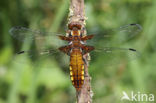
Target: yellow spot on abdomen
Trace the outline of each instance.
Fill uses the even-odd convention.
[[[84,64],[82,67],[82,71],[84,68]]]
[[[75,80],[73,79],[75,78],[71,77],[71,81]]]
[[[84,80],[84,76],[81,76],[81,79]]]
[[[73,74],[73,72],[71,70],[70,73],[71,77]]]
[[[84,75],[84,71],[82,71],[81,74]]]

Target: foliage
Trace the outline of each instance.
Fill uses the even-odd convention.
[[[54,59],[51,55],[49,58],[39,60],[39,59],[30,60],[27,56],[19,57],[15,57],[15,51],[21,48],[31,48],[31,42],[27,43],[20,43],[16,40],[11,37],[8,31],[13,26],[22,26],[34,29],[38,29],[44,31],[61,32],[65,32],[65,28],[67,21],[69,4],[68,0],[6,0],[1,0],[0,3],[0,72],[0,103],[67,103],[71,103],[75,102],[75,91],[71,83],[69,76],[69,70],[68,64],[65,57],[59,54]],[[141,53],[141,57],[131,61],[125,58],[124,59],[119,55],[114,56],[119,62],[110,66],[105,66],[104,63],[112,63],[110,58],[109,59],[103,55],[97,54],[95,53],[91,60],[89,68],[90,74],[92,77],[92,86],[94,93],[94,98],[93,103],[104,103],[102,102],[111,103],[121,103],[120,99],[122,95],[122,91],[130,92],[131,91],[156,94],[156,89],[155,85],[156,81],[156,69],[155,71],[156,55],[155,51],[156,49],[156,43],[155,41],[156,37],[155,32],[156,22],[155,24],[156,14],[155,12],[156,8],[156,0],[87,0],[85,1],[86,9],[86,15],[88,18],[86,27],[88,32],[94,32],[98,35],[101,35],[111,29],[124,25],[132,23],[137,23],[142,25],[143,29],[139,34],[127,41],[121,46],[126,47],[130,47],[135,48]],[[97,48],[106,44],[104,39],[96,38],[94,42],[95,42]],[[114,45],[117,44],[114,39],[109,41]],[[55,42],[50,48],[55,48],[56,44]],[[49,44],[54,41],[49,41],[48,40]],[[20,62],[23,58],[24,62]]]

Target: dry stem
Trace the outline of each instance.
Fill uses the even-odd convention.
[[[89,54],[83,56],[85,60],[86,64],[85,65],[85,75],[84,84],[81,90],[82,91],[80,91],[76,93],[77,99],[77,103],[92,103],[92,98],[93,94],[91,89],[91,85],[90,80],[91,82],[91,77],[89,76],[88,69],[89,60],[88,57],[89,59]],[[84,0],[70,0],[70,9],[69,7],[70,12],[69,13],[68,24],[73,22],[77,22],[81,24],[83,29],[84,27],[85,29],[85,22],[86,18],[85,15]]]

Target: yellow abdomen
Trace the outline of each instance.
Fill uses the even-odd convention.
[[[81,51],[79,50],[81,49],[73,49],[70,55],[70,77],[73,85],[76,89],[77,91],[81,89],[84,82],[84,63]]]

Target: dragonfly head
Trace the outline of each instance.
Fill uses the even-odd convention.
[[[82,27],[80,23],[75,22],[71,22],[73,23],[68,24],[68,28],[71,30],[76,30],[74,29],[81,30],[81,26]]]
[[[80,29],[81,31],[81,24],[80,24],[76,22],[71,22],[73,23],[68,24],[68,28],[70,29],[72,37],[73,36],[80,36],[81,34]]]

